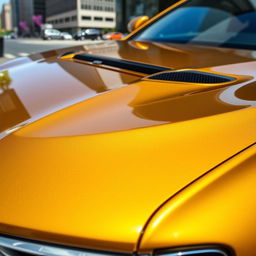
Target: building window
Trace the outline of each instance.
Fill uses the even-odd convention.
[[[82,20],[91,20],[91,16],[82,16]]]
[[[103,21],[103,18],[101,17],[94,17],[94,20],[97,21]]]
[[[66,23],[70,22],[70,17],[66,17],[65,20]]]
[[[114,8],[112,7],[105,7],[105,11],[109,12],[113,12],[114,10]]]
[[[77,16],[72,16],[71,19],[72,21],[76,21],[77,20]]]
[[[113,22],[115,20],[112,18],[105,18],[105,21],[109,22]]]
[[[90,10],[92,9],[91,5],[85,4],[81,4],[81,9],[85,9]]]

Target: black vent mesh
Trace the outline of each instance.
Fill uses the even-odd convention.
[[[230,77],[224,76],[208,73],[196,71],[176,71],[178,72],[172,71],[174,72],[167,72],[159,74],[158,74],[148,77],[150,79],[168,81],[174,81],[192,83],[202,83],[207,84],[224,83],[232,81],[234,79]]]

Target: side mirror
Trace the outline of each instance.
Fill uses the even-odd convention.
[[[149,17],[147,16],[141,16],[137,17],[131,20],[128,24],[127,28],[129,32],[131,32],[135,30],[140,27],[149,20]]]

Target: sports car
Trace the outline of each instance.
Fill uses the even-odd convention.
[[[82,46],[38,53],[0,65],[0,256],[7,256],[130,256],[256,256],[256,246],[256,128],[256,0],[182,0],[151,19],[144,16],[133,20],[129,27],[133,31],[119,42],[103,47],[89,48]]]

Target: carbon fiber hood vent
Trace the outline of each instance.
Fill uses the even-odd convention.
[[[137,72],[149,75],[155,74],[156,73],[170,70],[170,68],[168,68],[160,66],[148,64],[139,62],[120,59],[109,57],[93,55],[94,54],[78,54],[73,57],[73,59],[81,61],[85,61],[96,65],[102,65],[126,70],[130,71]]]
[[[211,73],[197,71],[191,70],[187,70],[183,71],[176,71],[166,72],[150,76],[147,79],[157,80],[168,81],[182,82],[191,83],[212,84],[217,84],[230,82],[236,80],[232,77],[224,76]]]

